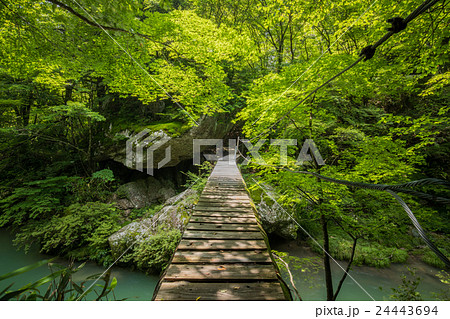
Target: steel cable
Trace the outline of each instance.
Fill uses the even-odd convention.
[[[274,123],[264,130],[259,134],[255,137],[250,140],[252,141],[256,139],[265,134],[277,125],[287,116],[294,110],[305,102],[312,95],[329,83],[349,70],[355,66],[361,61],[370,59],[374,54],[377,47],[378,47],[388,40],[393,34],[398,33],[393,31],[389,31],[380,39],[374,44],[368,46],[361,51],[360,56],[357,60],[347,67],[313,90],[304,98],[298,103],[290,109],[280,118]],[[402,21],[407,24],[416,18],[421,14],[430,8],[438,2],[443,0],[427,0],[418,7]]]

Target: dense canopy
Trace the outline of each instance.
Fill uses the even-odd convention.
[[[112,261],[106,238],[126,223],[143,216],[123,216],[108,205],[118,186],[127,182],[125,168],[114,164],[113,150],[124,145],[127,138],[145,128],[164,132],[174,138],[181,136],[207,118],[214,118],[217,123],[226,122],[231,128],[222,138],[249,139],[254,145],[260,138],[268,141],[259,149],[266,166],[253,161],[241,167],[255,201],[277,202],[288,211],[336,257],[360,264],[386,266],[393,262],[405,262],[409,254],[418,254],[428,263],[443,268],[443,262],[423,245],[401,205],[388,193],[329,182],[307,174],[298,174],[291,171],[310,171],[335,179],[370,184],[397,184],[428,178],[441,179],[440,184],[414,186],[415,191],[432,195],[429,199],[409,193],[399,193],[443,255],[450,255],[448,207],[432,197],[449,198],[450,106],[449,1],[288,0],[0,0],[0,226],[9,227],[16,233],[16,244],[25,247],[36,241],[44,252],[57,252],[106,264]],[[313,139],[326,165],[295,164],[305,139]],[[280,162],[280,145],[269,145],[270,139],[295,139],[297,143],[288,147],[286,163]],[[73,242],[66,241],[61,234],[67,225],[78,225]],[[81,226],[91,213],[103,216],[88,231]],[[404,26],[401,21],[424,3],[429,6]],[[393,28],[397,32],[373,51],[371,47]],[[330,285],[327,290],[330,301],[339,294]],[[307,241],[307,236],[299,229],[295,235]],[[95,234],[94,239],[88,239],[87,231]],[[259,182],[267,189],[258,188]]]

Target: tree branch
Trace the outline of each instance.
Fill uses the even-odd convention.
[[[156,40],[147,35],[137,32],[133,32],[126,30],[122,28],[107,26],[91,20],[76,11],[71,7],[59,1],[55,0],[46,0],[49,2],[54,4],[58,6],[64,10],[74,15],[83,21],[87,24],[91,26],[105,30],[120,32],[141,37],[164,46],[172,50],[180,56],[182,56],[179,52],[172,47],[169,43],[164,43]]]
[[[134,34],[131,32],[121,28],[106,26],[90,20],[86,17],[76,11],[71,7],[59,1],[55,0],[47,0],[47,1],[56,5],[68,12],[74,15],[89,25],[93,26],[94,27],[101,28],[106,30],[122,32],[130,34]],[[140,34],[137,33],[137,34],[146,38],[148,38],[148,36]]]
[[[353,243],[351,256],[348,264],[344,274],[341,279],[339,283],[336,291],[333,296],[333,299],[331,300],[335,301],[336,300],[338,295],[347,276],[353,261],[354,257],[358,238],[354,237],[353,239]]]
[[[289,268],[289,265],[280,257],[274,253],[272,251],[272,255],[283,263],[290,277],[290,281],[292,286],[295,293],[299,299],[301,302],[302,300],[302,299],[295,285],[292,274]]]

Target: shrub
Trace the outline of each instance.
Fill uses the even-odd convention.
[[[41,252],[46,253],[68,254],[72,251],[71,255],[81,259],[91,259],[103,262],[105,251],[109,253],[109,248],[107,240],[108,236],[120,228],[120,225],[117,223],[118,215],[115,208],[108,204],[96,202],[92,202],[85,204],[74,204],[70,206],[60,214],[54,216],[47,220],[43,220],[30,223],[21,228],[14,241],[14,245],[23,246],[27,251],[33,243],[38,243],[41,248]]]
[[[62,203],[66,202],[67,198],[69,194],[68,189],[69,185],[75,180],[71,177],[62,176],[44,179],[26,183],[21,187],[15,189],[11,195],[1,200],[0,201],[0,208],[2,211],[0,218],[0,227],[10,224],[16,226],[20,226],[24,224],[29,220],[35,220],[49,218],[56,211],[62,209]]]
[[[391,263],[405,263],[408,258],[408,254],[406,250],[390,247],[386,247],[379,244],[368,244],[362,241],[357,244],[353,264],[356,265],[363,265],[373,266],[381,268],[385,267],[389,267]],[[333,257],[342,260],[349,260],[351,256],[351,252],[352,242],[339,237],[334,239],[330,240],[330,252]],[[313,250],[319,253],[322,253],[321,249],[314,243],[310,243]]]
[[[437,268],[444,269],[446,267],[443,261],[437,257],[435,253],[434,253],[429,249],[427,248],[421,258],[422,261],[428,264]],[[449,256],[448,252],[444,249],[440,248],[441,252],[446,256]]]
[[[83,203],[98,201],[106,201],[111,192],[112,183],[114,182],[113,172],[109,168],[93,173],[92,177],[86,178],[73,176],[73,177],[62,176],[43,179],[25,183],[22,187],[15,188],[13,193],[0,201],[0,208],[2,212],[0,216],[0,228],[7,225],[20,226],[24,225],[31,220],[41,220],[50,218],[56,214],[60,213],[66,207],[75,201]]]
[[[158,272],[165,269],[178,244],[181,237],[181,232],[176,229],[172,229],[168,230],[165,226],[160,226],[155,234],[148,237],[135,246],[133,253],[130,256],[138,268],[152,272]]]
[[[416,274],[414,269],[407,268],[409,272],[413,279],[408,279],[406,275],[402,273],[402,284],[397,288],[392,288],[394,294],[390,295],[390,299],[402,301],[419,301],[423,300],[419,292],[416,291],[421,279]]]
[[[74,180],[72,184],[72,191],[74,195],[76,201],[83,203],[95,201],[106,201],[111,194],[115,179],[112,171],[108,169],[103,169],[92,174],[92,177],[88,177],[86,178],[80,177]]]

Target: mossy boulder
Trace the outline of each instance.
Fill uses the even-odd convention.
[[[108,240],[112,253],[115,258],[119,257],[130,245],[134,243],[138,244],[149,240],[152,236],[156,236],[161,227],[168,231],[173,230],[183,231],[189,220],[191,210],[198,197],[198,193],[190,188],[181,193],[168,199],[161,210],[151,217],[145,217],[140,220],[132,222],[111,235]]]
[[[258,212],[260,217],[261,224],[265,231],[269,234],[275,234],[284,238],[289,239],[295,239],[297,236],[297,231],[298,227],[292,219],[275,203],[271,205],[264,200],[263,196],[261,196],[261,200],[256,206]]]
[[[158,179],[152,176],[150,176],[144,179],[141,179],[121,185],[113,196],[112,201],[115,202],[117,207],[122,210],[145,207],[157,203],[163,203],[170,198],[175,195],[175,186],[172,181],[165,179]]]
[[[206,116],[199,120],[199,125],[193,127],[188,130],[182,127],[177,129],[171,126],[172,133],[164,128],[163,124],[139,128],[134,128],[132,131],[126,130],[118,134],[121,138],[116,138],[117,142],[111,147],[104,151],[103,157],[106,159],[112,159],[117,162],[127,165],[126,156],[126,141],[135,136],[144,129],[150,130],[150,133],[145,136],[145,140],[152,141],[145,147],[149,147],[154,144],[156,148],[153,152],[153,161],[152,165],[161,161],[166,158],[166,149],[170,147],[170,158],[169,162],[165,163],[163,167],[173,167],[186,160],[193,159],[193,139],[223,139],[233,126],[230,122],[230,116],[221,115],[217,116]],[[143,162],[143,166],[144,172],[147,168],[147,158],[144,151]]]

